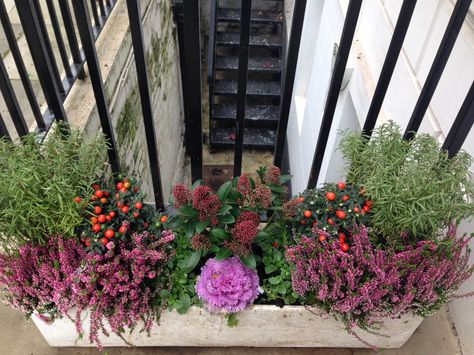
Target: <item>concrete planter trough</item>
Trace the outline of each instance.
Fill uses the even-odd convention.
[[[346,332],[342,323],[331,317],[321,317],[300,306],[287,306],[283,308],[266,305],[258,305],[238,314],[239,325],[235,327],[228,327],[226,317],[218,315],[212,315],[200,308],[192,307],[185,316],[174,312],[163,312],[159,326],[154,327],[149,338],[146,333],[140,333],[136,331],[131,334],[125,334],[124,338],[132,344],[139,347],[156,346],[176,346],[217,347],[239,346],[256,347],[341,347],[345,348],[364,347],[362,343]],[[368,342],[380,348],[399,348],[407,341],[422,321],[422,317],[415,317],[406,315],[399,319],[387,319],[377,332],[386,336],[378,336],[361,330],[357,330],[358,335]],[[74,324],[68,319],[57,320],[52,325],[48,325],[37,318],[33,317],[34,322],[50,346],[59,347],[91,347],[95,345],[89,343],[87,333],[82,339],[78,338]],[[117,336],[111,333],[110,337],[101,337],[104,347],[128,346]],[[85,332],[89,329],[86,315],[83,324]]]

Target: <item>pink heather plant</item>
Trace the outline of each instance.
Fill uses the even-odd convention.
[[[104,320],[108,323],[111,330],[119,335],[127,328],[134,329],[140,320],[144,322],[143,330],[149,332],[153,324],[154,310],[151,301],[161,289],[157,279],[171,255],[168,244],[176,238],[171,231],[166,231],[158,238],[145,232],[132,235],[130,240],[116,242],[116,247],[109,250],[105,255],[88,254],[84,260],[83,267],[74,274],[72,287],[74,294],[74,302],[77,308],[76,319],[77,332],[82,333],[80,317],[82,311],[90,310],[90,341],[94,343],[101,349],[101,345],[98,333],[100,329],[104,335],[108,335],[104,325]]]
[[[204,303],[207,309],[211,312],[236,313],[243,310],[252,304],[260,293],[259,280],[257,273],[243,264],[238,257],[232,257],[224,260],[209,259],[202,268],[196,286],[196,291],[199,297]]]
[[[9,255],[0,255],[0,287],[5,296],[6,303],[29,316],[35,312],[45,322],[51,322],[55,319],[61,317],[61,313],[75,305],[71,298],[70,277],[75,271],[85,256],[84,248],[76,241],[71,239],[64,239],[59,236],[50,238],[47,244],[43,246],[38,246],[27,244],[20,247],[17,254]]]
[[[446,302],[456,297],[454,294],[462,283],[471,276],[474,268],[468,266],[469,255],[470,251],[467,245],[470,238],[456,238],[456,227],[451,225],[444,243],[437,246],[433,241],[422,241],[413,246],[406,246],[404,251],[397,252],[379,249],[369,241],[366,226],[353,231],[352,245],[349,252],[342,252],[338,242],[330,244],[326,241],[320,242],[315,238],[302,237],[296,246],[287,248],[286,257],[295,267],[291,277],[294,290],[306,299],[306,304],[313,304],[327,312],[340,316],[350,331],[356,325],[364,328],[368,328],[383,317],[395,318],[409,312],[425,317],[435,312]],[[316,229],[316,236],[321,232]]]

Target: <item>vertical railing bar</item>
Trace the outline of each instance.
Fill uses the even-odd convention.
[[[4,120],[0,112],[0,138],[6,139],[6,140],[11,142],[12,141],[9,133]]]
[[[185,74],[187,78],[188,86],[188,93],[189,113],[190,119],[189,124],[191,129],[190,136],[191,176],[193,182],[202,178],[202,158],[203,152],[201,106],[201,60],[200,41],[199,0],[183,0],[183,11],[184,29],[183,34],[185,51],[184,55],[185,59]]]
[[[95,25],[96,27],[100,29],[102,27],[98,11],[96,0],[90,0],[92,12],[93,14]],[[73,4],[74,2],[74,0],[73,0]]]
[[[61,1],[63,0],[59,1],[60,10],[62,17],[71,53],[73,59],[73,63],[80,64],[84,61],[83,60],[79,47],[75,30],[70,9],[68,1],[67,0]],[[82,79],[84,78],[84,74],[82,70],[78,75],[79,78]]]
[[[184,41],[184,35],[183,12],[182,3],[174,1],[173,8],[174,16],[174,20],[176,23],[178,38],[179,53],[180,67],[183,74],[185,71],[186,65],[184,57],[185,50]],[[190,155],[190,137],[191,133],[188,96],[187,94],[189,89],[188,88],[187,78],[185,74],[181,75],[184,117],[185,127],[185,143],[186,153]]]
[[[24,89],[34,117],[39,129],[40,130],[44,130],[46,126],[38,103],[26,68],[20,51],[18,45],[17,40],[7,13],[4,2],[0,0],[0,20],[3,26],[4,32],[12,55]]]
[[[39,25],[39,29],[42,31],[42,35],[44,39],[44,45],[48,54],[49,59],[51,63],[53,78],[57,81],[59,93],[60,93],[64,99],[65,94],[65,89],[62,82],[52,46],[51,47],[51,42],[49,37],[44,19],[43,14],[39,0],[33,0],[32,2],[36,11],[36,15],[37,21]]]
[[[465,18],[469,10],[471,0],[458,0],[455,6],[447,26],[434,60],[422,89],[404,134],[404,139],[409,140],[413,138],[420,126],[445,67],[460,31]]]
[[[332,75],[318,137],[307,186],[308,188],[312,188],[316,186],[321,168],[334,115],[342,82],[356,27],[362,3],[362,0],[350,0],[341,36],[339,49],[336,57],[334,69]]]
[[[71,68],[65,46],[61,31],[58,20],[54,4],[52,0],[46,0],[50,18],[52,23],[53,30],[56,40],[63,65],[65,72],[67,78],[72,78],[73,76],[72,71],[71,73]]]
[[[462,147],[474,123],[474,83],[473,81],[464,101],[447,136],[442,147],[442,151],[447,151],[450,158],[454,157]]]
[[[207,76],[209,97],[208,101],[209,111],[209,142],[211,145],[213,133],[213,123],[214,89],[215,67],[216,45],[217,23],[217,15],[219,4],[219,0],[211,0],[210,7],[210,20],[208,48],[208,71]]]
[[[247,89],[248,67],[249,44],[251,20],[251,16],[252,0],[241,0],[240,25],[239,59],[238,76],[238,81],[236,115],[236,137],[234,151],[234,177],[241,175],[244,140],[245,117]]]
[[[48,54],[46,46],[46,40],[41,29],[40,22],[37,15],[37,8],[34,3],[35,0],[15,0],[16,7],[33,60],[39,80],[49,108],[54,114],[54,120],[67,121],[67,117],[63,107],[62,100],[59,89],[64,90],[62,84],[58,84],[57,80],[51,80],[55,77],[52,61]]]
[[[12,85],[2,58],[0,57],[0,90],[3,96],[4,100],[16,129],[19,136],[21,137],[29,133],[29,130],[25,119],[12,86]]]
[[[286,61],[285,76],[282,82],[282,93],[283,93],[280,104],[280,111],[276,143],[274,153],[274,165],[281,167],[286,138],[289,115],[292,99],[295,76],[297,66],[299,51],[307,1],[305,0],[295,0],[289,41]]]
[[[135,0],[127,0],[127,6],[128,10],[134,55],[141,101],[142,112],[148,151],[151,175],[156,207],[158,209],[163,208],[163,196],[158,151],[151,98],[148,79],[146,55],[143,40],[140,6],[139,2]]]
[[[117,153],[117,149],[113,130],[102,79],[102,77],[97,54],[94,41],[94,36],[93,32],[87,4],[87,0],[74,0],[73,5],[75,12],[77,25],[87,62],[90,78],[96,101],[96,104],[103,132],[109,144],[108,153],[109,159],[113,173],[118,173],[120,169]]]
[[[402,4],[386,56],[368,112],[366,118],[362,132],[365,135],[370,136],[374,128],[384,100],[393,73],[410,23],[416,4],[416,0],[404,0]]]
[[[214,71],[215,47],[216,39],[215,39],[217,24],[217,20],[218,0],[210,0],[210,31],[209,35],[208,56],[208,61],[207,66],[208,64],[207,77],[209,83],[212,78]]]

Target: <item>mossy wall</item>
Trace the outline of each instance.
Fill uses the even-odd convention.
[[[143,18],[143,33],[145,43],[149,82],[153,111],[164,198],[167,202],[172,187],[175,183],[185,181],[188,169],[184,170],[185,160],[183,140],[184,126],[184,117],[182,103],[182,95],[177,38],[171,5],[171,0],[146,0],[140,2]],[[150,168],[136,71],[130,33],[128,29],[115,56],[105,84],[105,89],[109,102],[111,116],[115,132],[121,166],[125,170],[141,179],[144,189],[152,201],[153,193]],[[115,11],[123,11],[126,16],[125,0],[120,0]],[[97,120],[91,117],[88,129],[99,126]]]

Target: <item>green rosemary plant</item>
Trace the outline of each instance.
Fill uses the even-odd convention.
[[[82,206],[74,200],[76,196],[86,196],[92,193],[91,184],[102,170],[107,147],[102,136],[87,137],[84,133],[74,130],[68,135],[64,135],[62,127],[57,127],[42,144],[38,143],[36,135],[32,134],[23,137],[20,144],[14,144],[0,139],[0,246],[4,251],[8,251],[28,242],[43,243],[52,235],[73,236],[75,227],[83,221]]]
[[[441,231],[452,221],[458,222],[473,215],[474,207],[472,200],[474,190],[469,171],[473,158],[465,152],[460,152],[450,160],[446,152],[442,152],[436,139],[426,134],[417,134],[412,141],[404,141],[399,125],[388,123],[375,129],[370,139],[358,133],[346,133],[341,141],[340,148],[349,165],[347,181],[363,187],[367,196],[375,201],[371,223],[376,233],[385,241],[396,241],[400,236],[413,238],[414,241],[424,239],[438,239]]]

